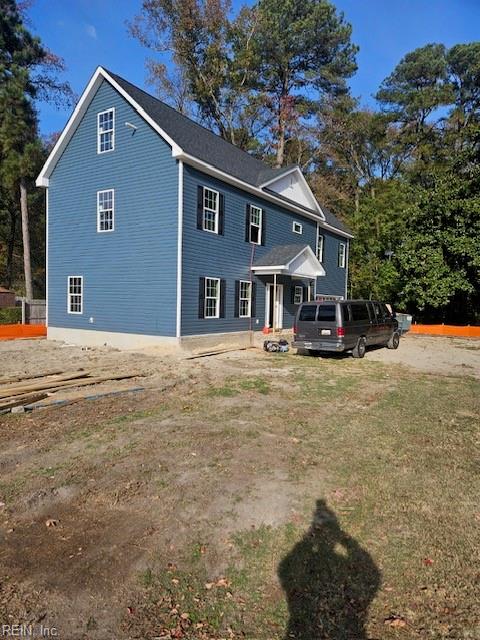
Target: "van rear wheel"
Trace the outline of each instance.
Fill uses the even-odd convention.
[[[362,358],[365,356],[366,348],[366,342],[365,337],[360,337],[356,345],[352,351],[352,356],[355,358]]]

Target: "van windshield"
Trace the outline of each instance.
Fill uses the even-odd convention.
[[[357,303],[355,304],[351,304],[351,310],[352,316],[354,321],[369,320],[369,314],[367,306],[365,303]]]
[[[300,321],[315,321],[316,307],[316,305],[306,305],[308,306],[303,306],[300,311],[299,320]]]
[[[331,322],[336,322],[336,309],[335,305],[319,305],[318,310],[318,321]]]

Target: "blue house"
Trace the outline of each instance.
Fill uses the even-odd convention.
[[[37,185],[47,189],[47,337],[82,344],[108,344],[125,348],[155,344],[176,345],[248,343],[265,328],[289,330],[300,302],[320,297],[337,298],[346,297],[350,230],[317,201],[297,165],[274,170],[120,77],[99,66],[90,81],[37,179]]]

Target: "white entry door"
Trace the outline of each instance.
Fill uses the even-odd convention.
[[[275,320],[275,329],[283,329],[283,285],[277,283],[276,287],[275,296],[274,295],[274,287],[273,283],[268,283],[266,286],[266,296],[265,323],[267,327],[273,328],[273,320]]]

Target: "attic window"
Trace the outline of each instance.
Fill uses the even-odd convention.
[[[292,230],[294,233],[301,234],[303,233],[303,228],[302,224],[296,221],[293,221]]]
[[[114,108],[112,108],[97,114],[97,153],[103,153],[114,150],[114,121],[115,117]]]

